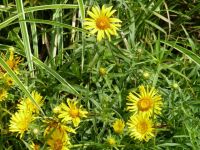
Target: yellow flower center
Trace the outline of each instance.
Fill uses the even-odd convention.
[[[71,108],[70,113],[71,117],[74,118],[78,117],[79,115],[79,109],[75,108]]]
[[[141,122],[136,125],[136,127],[138,132],[142,134],[146,133],[146,132],[148,129],[148,124],[144,121]]]
[[[150,98],[143,98],[139,100],[137,104],[139,109],[139,111],[146,111],[152,107],[152,102]]]
[[[63,146],[63,144],[61,140],[62,139],[57,139],[54,144],[54,149],[52,150],[61,150]]]
[[[97,18],[96,23],[97,28],[101,29],[99,30],[104,30],[110,27],[110,25],[109,18],[105,16],[100,16],[102,17]]]

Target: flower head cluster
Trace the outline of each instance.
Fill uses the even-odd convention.
[[[77,127],[81,121],[81,118],[86,118],[88,113],[87,111],[82,108],[82,105],[78,105],[78,101],[75,99],[67,99],[67,106],[65,103],[61,103],[59,106],[55,107],[54,112],[58,114],[58,118],[61,118],[62,120],[62,122],[69,123],[67,122],[72,121],[74,126]]]
[[[28,131],[29,127],[31,123],[35,118],[34,115],[39,111],[35,104],[28,98],[27,98],[23,100],[22,100],[18,106],[18,111],[14,114],[12,115],[10,120],[9,131],[12,132],[17,132],[17,134],[20,134],[20,138],[22,138],[25,131]],[[36,100],[34,101],[39,105],[37,106],[42,106],[43,102],[43,98],[40,94],[35,91],[33,91],[32,93],[32,97]]]
[[[6,99],[8,95],[8,90],[14,85],[14,81],[13,80],[4,69],[0,66],[0,101],[2,101]],[[16,73],[18,73],[18,66],[21,61],[22,60],[18,57],[15,57],[14,54],[14,48],[9,48],[8,50],[10,54],[9,53],[9,58],[6,58],[6,56],[2,54],[2,56],[4,60],[11,69]]]
[[[128,96],[127,97],[128,102],[127,105],[127,110],[128,110],[134,114],[130,117],[130,118],[127,124],[130,132],[130,136],[141,141],[143,141],[141,140],[147,141],[156,135],[154,135],[154,131],[153,124],[151,120],[152,117],[156,117],[156,115],[160,115],[161,113],[161,109],[162,105],[163,105],[161,96],[160,96],[155,88],[149,88],[147,85],[146,89],[143,85],[141,86],[139,86],[139,93],[134,92],[130,92]]]
[[[97,41],[101,41],[103,39],[107,36],[110,41],[111,39],[111,35],[113,35],[117,36],[117,29],[118,31],[120,26],[121,28],[121,20],[117,18],[112,17],[112,16],[116,11],[117,10],[112,10],[112,6],[108,7],[107,8],[104,4],[101,9],[97,6],[92,7],[92,11],[89,11],[87,12],[88,14],[91,18],[85,18],[85,22],[84,23],[85,29],[89,30],[91,34],[96,34],[97,32]]]

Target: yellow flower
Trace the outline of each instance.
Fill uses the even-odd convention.
[[[51,131],[53,132],[49,133],[50,134],[50,138],[47,140],[47,144],[48,144],[51,150],[69,150],[68,146],[70,145],[69,138],[66,132],[63,132],[63,130],[61,130],[58,128],[55,129]]]
[[[37,106],[28,98],[24,99],[23,99],[18,106],[19,110],[25,111],[29,111],[33,113],[39,113],[39,110]],[[38,105],[39,106],[41,107],[42,106],[44,101],[43,98],[38,92],[34,91],[31,93],[31,94],[35,101]]]
[[[57,113],[59,113],[58,117],[63,119],[61,120],[64,122],[72,121],[75,127],[77,127],[79,124],[81,120],[81,118],[86,117],[87,117],[88,112],[83,109],[82,110],[82,105],[78,106],[77,105],[78,101],[77,101],[74,99],[67,99],[67,101],[68,107],[66,104],[62,103],[60,106],[60,112]]]
[[[110,35],[114,35],[117,36],[117,29],[118,31],[120,26],[121,28],[120,22],[121,24],[121,20],[120,19],[111,17],[116,11],[117,10],[112,10],[112,6],[106,8],[106,7],[107,6],[103,5],[101,10],[98,6],[96,6],[92,7],[92,11],[89,11],[87,12],[88,14],[91,18],[86,18],[84,23],[85,29],[90,30],[90,33],[93,34],[97,33],[97,41],[101,41],[106,35],[110,41],[111,39]]]
[[[30,146],[31,149],[34,150],[39,150],[40,149],[40,145],[36,144],[32,142],[32,144]]]
[[[4,56],[4,59],[8,65],[15,73],[19,73],[18,70],[18,66],[21,61],[22,61],[20,57],[16,57],[15,59],[14,54],[14,50],[13,49],[9,49],[10,53],[9,59],[7,61],[4,55],[3,58]],[[2,68],[0,66],[0,72],[5,73],[7,72]]]
[[[6,87],[10,87],[14,85],[14,82],[12,78],[6,73],[3,75],[3,79]]]
[[[116,133],[121,134],[122,133],[125,126],[124,121],[120,119],[116,119],[116,120],[113,124],[113,128]]]
[[[115,146],[117,142],[116,141],[114,137],[110,136],[107,138],[107,143],[111,146]]]
[[[156,89],[152,87],[153,88],[149,89],[148,85],[146,89],[145,88],[142,84],[142,86],[139,86],[139,94],[134,92],[135,93],[132,93],[130,92],[127,98],[129,102],[126,104],[128,105],[127,109],[135,113],[135,114],[140,113],[142,113],[148,116],[149,117],[153,115],[154,114],[159,115],[157,114],[161,114],[161,109],[162,105],[163,105],[161,96],[158,93]]]
[[[0,101],[2,101],[6,99],[8,95],[7,90],[3,88],[0,88]]]
[[[12,116],[10,121],[9,130],[9,131],[14,132],[16,132],[21,135],[20,136],[21,139],[25,131],[27,131],[31,122],[35,119],[34,118],[32,114],[33,113],[28,112],[20,111],[18,112],[17,112],[13,115]]]
[[[127,123],[130,134],[130,136],[141,141],[143,141],[143,140],[147,142],[150,139],[155,136],[153,133],[154,132],[154,128],[152,127],[153,125],[151,120],[149,120],[149,118],[142,114],[138,114],[140,115],[133,115],[128,122],[129,123]]]

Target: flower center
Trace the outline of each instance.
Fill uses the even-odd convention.
[[[148,127],[147,123],[144,121],[143,121],[137,124],[137,131],[142,134],[143,134],[147,131]]]
[[[98,18],[97,17],[96,24],[97,28],[101,29],[99,30],[104,30],[110,27],[110,25],[109,18],[105,16],[103,16]]]
[[[63,144],[61,140],[62,139],[57,139],[54,144],[54,150],[61,150],[63,146]]]
[[[79,110],[75,108],[73,108],[70,110],[70,114],[72,118],[75,118],[79,116]]]
[[[147,98],[143,98],[139,100],[137,106],[138,104],[139,111],[146,111],[152,107],[152,103],[151,99]]]

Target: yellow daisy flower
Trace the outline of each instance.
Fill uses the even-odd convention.
[[[153,125],[151,120],[147,117],[142,114],[138,114],[140,115],[133,115],[130,119],[127,124],[128,126],[128,128],[130,132],[130,136],[141,141],[143,141],[143,140],[147,142],[150,139],[156,135],[153,134],[154,130]]]
[[[148,85],[146,89],[145,88],[142,84],[142,86],[139,86],[139,94],[134,92],[130,92],[127,98],[129,102],[126,104],[128,105],[127,109],[130,111],[136,113],[134,114],[141,113],[142,113],[148,116],[148,117],[153,115],[154,114],[158,115],[161,114],[161,109],[162,105],[163,105],[161,96],[158,93],[156,89],[152,87],[153,88],[149,89]]]
[[[12,78],[11,78],[6,72],[3,76],[4,83],[6,87],[10,87],[14,85],[14,82]]]
[[[112,6],[108,7],[107,8],[104,4],[101,9],[97,6],[92,7],[92,11],[89,11],[87,12],[88,14],[91,18],[85,18],[85,22],[84,23],[85,29],[90,30],[90,33],[93,34],[97,33],[97,41],[101,41],[106,35],[110,41],[111,39],[110,35],[114,35],[117,36],[117,29],[118,31],[120,26],[121,28],[120,22],[121,24],[121,20],[120,19],[111,17],[116,11],[117,10],[112,10]]]
[[[51,131],[53,132],[50,133],[50,137],[47,141],[47,143],[49,146],[51,150],[69,150],[68,146],[70,145],[69,138],[66,132],[64,132],[58,128],[55,129]]]
[[[8,95],[8,94],[7,90],[3,88],[0,88],[0,102],[6,99]]]
[[[29,111],[33,113],[39,113],[39,110],[37,106],[28,98],[24,99],[23,99],[18,106],[19,110],[25,111]],[[34,91],[31,93],[31,94],[35,101],[38,105],[39,106],[41,107],[43,104],[44,100],[43,98],[38,92]]]
[[[27,131],[31,122],[35,119],[34,118],[32,114],[33,113],[28,112],[20,111],[18,112],[17,112],[13,115],[12,116],[10,120],[9,131],[12,132],[18,132],[16,133],[20,134],[20,137],[21,139],[25,131]]]
[[[59,113],[58,117],[63,119],[61,120],[64,122],[72,121],[75,127],[77,127],[79,124],[81,120],[81,118],[86,117],[87,117],[88,112],[83,109],[82,110],[82,105],[78,106],[77,105],[78,103],[79,102],[74,99],[67,99],[67,101],[68,107],[66,104],[62,103],[60,106],[60,112],[57,113]]]
[[[14,57],[14,50],[12,49],[10,49],[10,55],[8,60],[6,60],[5,55],[4,57],[3,55],[4,59],[8,65],[14,72],[18,74],[19,73],[18,69],[19,71],[18,67],[21,61],[22,61],[20,57]],[[0,66],[0,72],[5,73],[7,72],[2,68]]]
[[[114,123],[113,124],[113,128],[115,133],[121,134],[122,133],[125,126],[125,125],[124,121],[120,119],[116,119]]]

